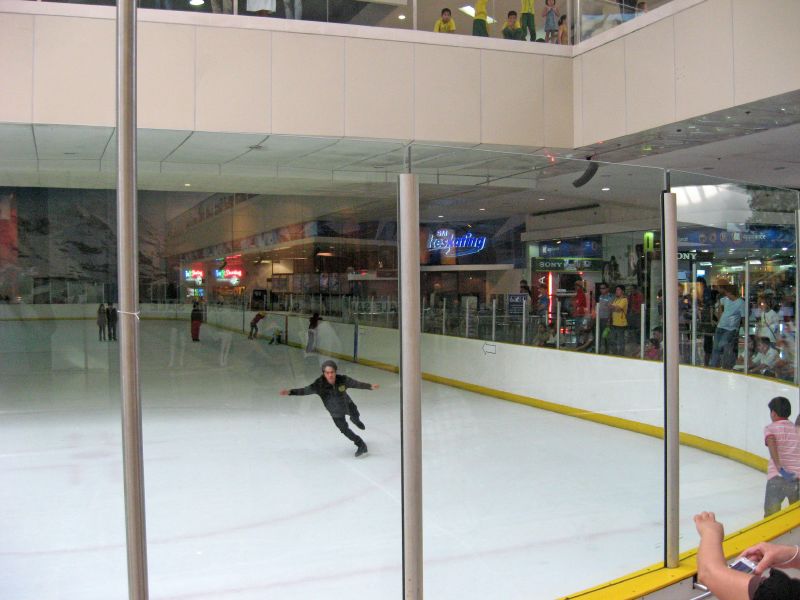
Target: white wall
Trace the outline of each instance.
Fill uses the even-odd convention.
[[[368,138],[569,148],[572,144],[571,48],[382,28],[141,9],[139,13],[138,127],[150,129]],[[0,17],[0,122],[113,126],[115,101],[115,9],[111,7],[5,0]],[[557,84],[544,85],[546,76]]]
[[[673,0],[673,1],[593,38],[576,48],[573,69],[575,146],[583,146],[800,89],[800,39],[796,34],[796,26],[800,19],[800,3],[795,0],[772,0],[767,4],[746,0]]]

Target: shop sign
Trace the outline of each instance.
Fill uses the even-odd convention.
[[[508,294],[508,314],[523,314],[523,306],[531,301],[528,294]]]
[[[539,272],[567,272],[590,271],[601,271],[604,263],[603,259],[595,258],[532,258],[533,270]]]
[[[195,269],[184,269],[184,281],[193,281],[198,285],[202,285],[204,274],[203,270]]]
[[[215,278],[219,281],[225,281],[229,282],[233,285],[236,285],[240,282],[244,272],[240,269],[229,269],[221,269],[215,270]]]
[[[471,233],[467,233],[462,236],[456,236],[452,230],[444,229],[438,229],[436,233],[429,236],[427,247],[429,251],[440,251],[444,256],[453,257],[458,257],[476,254],[484,249],[487,244],[487,236],[475,236]]]

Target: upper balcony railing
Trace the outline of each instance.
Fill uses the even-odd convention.
[[[352,0],[139,0],[139,8],[204,13],[229,14],[262,18],[272,18],[361,25],[408,30],[434,31],[446,34],[467,35],[566,45],[575,44],[637,17],[672,0],[553,0],[530,0],[534,13],[524,12],[527,0],[487,0],[483,8],[473,1],[462,6],[455,4],[450,8],[445,0],[439,3],[403,0],[360,1]],[[110,6],[116,5],[113,0],[34,0]]]

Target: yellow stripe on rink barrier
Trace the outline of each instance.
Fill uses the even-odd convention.
[[[674,569],[667,569],[660,563],[592,588],[560,598],[559,600],[633,600],[653,593],[692,577],[697,574],[696,549],[681,553],[679,566]],[[774,539],[800,527],[800,503],[796,503],[782,511],[740,530],[726,536],[723,546],[724,555],[729,559],[739,555],[745,549],[762,541]]]

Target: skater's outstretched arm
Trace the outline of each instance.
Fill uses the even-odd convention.
[[[350,376],[345,376],[345,383],[346,387],[350,388],[359,389],[364,389],[375,390],[379,388],[379,384],[371,384],[358,381],[349,377]]]
[[[286,389],[280,390],[280,395],[284,396],[291,395],[295,395],[300,396],[305,395],[309,395],[317,393],[316,385],[312,384],[302,388]]]

